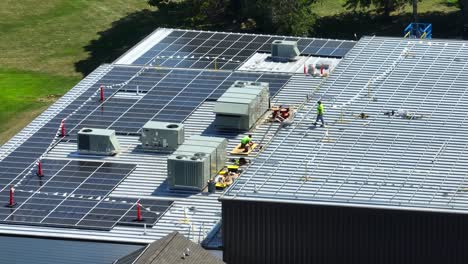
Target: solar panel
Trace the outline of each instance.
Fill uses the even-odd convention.
[[[135,74],[133,67],[116,66],[112,72],[102,78],[102,83],[106,84],[116,76],[124,82],[129,82],[123,86],[106,88],[105,93],[107,101],[100,105],[97,94],[81,108],[66,119],[70,127],[70,135],[74,135],[77,131],[83,127],[110,128],[121,134],[133,134],[138,133],[143,125],[149,120],[175,122],[183,122],[204,100],[216,100],[231,85],[237,80],[269,82],[271,95],[276,94],[292,76],[287,74],[278,74],[218,71],[185,70],[175,69],[156,69],[150,68],[140,73],[138,77],[133,78]],[[119,95],[130,90],[134,92],[134,96],[129,98]],[[127,78],[120,78],[126,74]],[[135,94],[138,89],[139,95]]]
[[[271,43],[276,40],[289,40],[298,41],[298,47],[303,55],[312,56],[325,56],[342,57],[354,46],[355,42],[351,41],[331,40],[277,36],[255,35],[244,35],[236,33],[223,33],[174,30],[166,37],[156,44],[140,57],[132,63],[136,65],[156,65],[166,67],[184,68],[205,69],[213,69],[234,70],[251,57],[256,52],[271,53]],[[337,51],[338,45],[345,44]]]
[[[104,162],[77,161],[42,159],[44,176],[40,177],[26,174],[16,185],[15,198],[17,204],[14,208],[0,209],[0,221],[11,223],[22,223],[34,225],[57,226],[83,228],[110,228],[114,225],[89,226],[81,222],[97,205],[105,199],[109,194],[129,173],[135,169],[136,165]],[[0,197],[8,201],[8,189],[0,191]]]
[[[79,188],[79,175],[87,175],[85,170],[89,166],[77,165],[73,162],[65,164],[61,161],[43,160],[45,175],[55,175],[51,181],[31,175],[36,169],[36,162],[53,142],[62,119],[66,118],[67,137],[60,140],[75,141],[76,132],[84,126],[116,129],[118,133],[129,134],[138,133],[143,124],[150,120],[177,122],[185,120],[195,108],[206,100],[216,100],[235,80],[260,81],[269,82],[272,96],[284,86],[291,76],[286,74],[236,73],[225,71],[210,71],[150,68],[142,71],[141,67],[130,67],[116,66],[106,74],[67,107],[27,139],[19,147],[0,162],[0,198],[8,202],[8,186],[15,185],[26,187],[32,193],[23,193],[19,187],[16,197],[18,203],[23,203],[30,198],[31,204],[26,206],[9,218],[11,212],[4,208],[0,211],[0,218],[13,222],[34,222],[50,209],[46,206],[40,207],[45,203],[57,206],[56,210],[43,224],[55,224],[68,207],[73,197],[66,199],[48,196],[49,193],[72,193],[97,197],[106,195],[106,190],[92,189],[93,185],[86,182]],[[105,89],[106,102],[101,105],[97,91],[101,85],[114,85]],[[69,214],[71,218],[68,222],[76,221],[82,213]],[[89,178],[88,182],[93,182],[97,174]],[[114,187],[117,182],[109,182],[108,186]],[[138,90],[138,96],[129,97],[128,93],[135,95]],[[35,193],[40,189],[41,193]]]
[[[173,201],[162,200],[144,199],[139,200],[130,198],[116,198],[114,197],[101,202],[84,218],[80,221],[79,225],[94,226],[100,226],[107,225],[105,226],[122,225],[141,226],[145,225],[149,227],[153,226],[163,214],[173,203]],[[142,220],[138,222],[137,215],[137,201],[140,201],[140,206]]]

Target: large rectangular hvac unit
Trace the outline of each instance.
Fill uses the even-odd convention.
[[[188,189],[202,191],[206,186],[208,180],[217,175],[218,172],[223,168],[225,163],[227,140],[223,138],[219,138],[198,136],[193,136],[177,149],[173,154],[168,157],[167,163],[168,181],[170,188],[175,189]]]
[[[149,121],[143,126],[142,133],[140,139],[144,151],[173,151],[180,145],[184,142],[184,126],[181,124],[163,122],[153,121]]]
[[[208,147],[215,149],[210,153],[212,154],[211,161],[211,173],[213,177],[225,166],[226,156],[226,150],[228,142],[225,138],[200,136],[196,135],[186,140],[185,144],[192,146],[198,146],[204,148]],[[204,152],[201,149],[200,152]]]
[[[86,154],[109,155],[113,155],[117,154],[120,150],[120,146],[118,141],[116,137],[115,130],[100,129],[92,128],[82,128],[78,133],[78,143],[77,145],[79,154]]]
[[[295,41],[276,40],[272,42],[272,59],[275,61],[292,61],[296,60],[296,57],[300,55],[300,52],[297,46],[297,42]]]
[[[228,129],[245,130],[249,130],[257,121],[269,108],[269,84],[262,82],[247,82],[237,81],[215,102],[214,111],[216,113],[215,126],[219,128]]]
[[[200,191],[205,187],[210,175],[210,160],[209,155],[202,155],[197,152],[178,152],[169,156],[167,161],[168,171],[168,182],[171,189],[188,189]]]

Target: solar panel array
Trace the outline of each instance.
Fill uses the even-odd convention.
[[[61,120],[69,116],[74,111],[81,108],[95,92],[98,86],[98,85],[86,89],[86,91],[72,102],[63,110],[37,130],[34,134],[30,135],[24,142],[0,161],[0,184],[1,190],[5,191],[6,188],[12,185],[18,185],[23,177],[31,172],[31,170],[35,169],[37,160],[44,155],[56,136]]]
[[[173,30],[170,34],[133,62],[136,65],[152,65],[166,67],[204,69],[214,69],[233,70],[238,67],[256,52],[267,53],[271,53],[271,43],[276,40],[292,40],[298,42],[298,47],[302,54],[308,56],[337,57],[343,57],[356,43],[351,41],[303,38],[261,35],[193,31],[181,30]]]
[[[81,127],[105,128],[115,129],[120,134],[137,134],[145,122],[152,120],[181,122],[190,115],[195,108],[205,100],[216,100],[235,80],[258,81],[269,81],[271,93],[275,94],[289,79],[291,75],[281,74],[240,73],[223,71],[209,71],[170,69],[163,69],[116,66],[65,109],[52,119],[15,150],[0,162],[0,183],[3,189],[0,195],[4,201],[8,201],[8,186],[14,185],[18,186],[17,200],[18,206],[13,213],[10,209],[3,208],[4,221],[11,223],[19,223],[108,229],[117,223],[134,223],[125,216],[117,222],[112,215],[102,215],[93,213],[102,207],[115,205],[102,202],[111,190],[128,174],[128,170],[120,165],[113,168],[114,180],[97,179],[109,182],[102,190],[94,190],[88,181],[93,181],[97,174],[92,174],[89,179],[81,178],[84,182],[79,182],[73,171],[78,168],[82,170],[90,166],[81,164],[77,161],[60,161],[56,164],[49,160],[43,160],[45,168],[57,167],[57,171],[49,171],[43,179],[34,175],[37,160],[42,156],[53,141],[64,117],[67,134],[66,138],[59,140],[76,141],[76,133]],[[99,100],[99,85],[106,85],[105,92],[106,101],[102,104]],[[84,201],[76,196],[86,197],[85,191],[92,191],[89,200]],[[128,209],[121,204],[116,209],[106,208],[111,211]],[[78,213],[72,212],[73,207],[80,208]],[[108,166],[96,163],[92,167]],[[151,219],[146,223],[151,225]],[[90,210],[96,206],[95,211]],[[26,183],[25,177],[29,179]]]
[[[340,64],[335,71],[315,94],[303,110],[298,113],[295,125],[288,129],[281,130],[256,161],[225,195],[230,197],[295,201],[429,208],[466,211],[468,207],[468,185],[466,181],[468,162],[468,141],[466,137],[468,130],[468,46],[466,42],[432,40],[428,41],[368,37],[362,39]],[[328,128],[314,127],[316,102],[320,98],[325,106],[325,119]]]
[[[114,227],[114,225],[135,226],[143,227],[145,225],[149,228],[153,226],[159,219],[172,205],[173,201],[164,200],[144,199],[139,200],[132,198],[117,198],[113,197],[102,201],[95,206],[79,224],[89,227],[102,226]],[[142,221],[137,220],[137,200],[140,204]]]
[[[298,40],[299,47],[306,54],[315,54],[340,57],[354,46],[354,42],[239,34],[172,30],[170,34],[158,43],[132,65],[111,65],[106,73],[97,79],[82,81],[88,88],[55,116],[51,117],[19,146],[0,161],[0,201],[8,202],[9,187],[14,185],[16,189],[15,198],[17,204],[12,208],[5,206],[0,207],[0,223],[91,229],[110,230],[116,225],[153,225],[171,205],[173,201],[142,200],[144,221],[135,223],[135,208],[137,200],[108,197],[111,191],[135,169],[135,164],[95,161],[75,161],[73,155],[64,158],[68,160],[54,160],[46,157],[49,150],[58,144],[75,141],[77,131],[83,127],[115,129],[119,135],[137,135],[148,120],[174,122],[182,122],[204,101],[213,101],[220,97],[229,86],[238,80],[268,82],[272,97],[290,80],[292,74],[279,74],[231,71],[256,52],[268,52],[272,41],[278,39]],[[42,160],[45,176],[39,178],[35,173],[37,160]],[[65,120],[66,137],[62,138],[58,134],[61,120]],[[104,85],[105,102],[99,101],[99,88]]]
[[[148,120],[174,122],[182,122],[202,103],[206,100],[216,100],[237,80],[269,82],[271,95],[273,95],[284,86],[291,76],[287,74],[269,74],[221,71],[210,71],[150,68],[139,73],[138,77],[131,79],[136,73],[136,68],[117,66],[99,81],[99,84],[108,85],[116,84],[116,82],[131,80],[124,85],[105,89],[106,103],[100,104],[98,93],[78,112],[68,118],[66,123],[77,124],[70,129],[72,134],[83,127],[104,128],[113,129],[122,134],[134,134],[139,132],[141,128]]]
[[[112,163],[106,162],[74,161],[43,159],[44,177],[37,177],[34,172],[30,175],[25,175],[19,183],[14,196],[17,205],[12,208],[6,206],[0,207],[0,222],[36,225],[110,230],[114,225],[131,223],[142,224],[144,222],[136,222],[136,199],[117,200],[106,198],[110,193],[137,165],[131,164]],[[152,225],[158,218],[172,203],[164,201],[159,202],[159,207],[154,205],[158,202],[145,200],[141,203],[155,209],[152,213],[145,213],[145,223]],[[9,197],[9,188],[4,187],[0,193],[1,200],[8,201]]]

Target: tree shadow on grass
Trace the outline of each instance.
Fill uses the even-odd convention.
[[[330,16],[319,18],[313,28],[314,37],[341,39],[355,39],[354,33],[359,38],[365,35],[390,36],[403,37],[403,32],[406,27],[411,21],[411,14],[407,13],[401,15],[397,15],[389,17],[362,12],[350,12],[336,16]],[[462,19],[461,12],[452,12],[448,13],[436,12],[427,12],[419,15],[419,21],[423,23],[432,23],[433,27],[433,38],[460,38],[462,35]]]
[[[153,11],[146,9],[129,14],[125,17],[113,22],[111,27],[105,31],[99,32],[99,38],[92,41],[83,48],[89,53],[89,57],[75,63],[75,70],[81,73],[85,76],[104,63],[108,63],[112,62],[152,32],[159,27],[182,28],[190,27],[186,20],[180,18],[187,17],[184,10]]]

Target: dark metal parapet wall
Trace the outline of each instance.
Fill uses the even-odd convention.
[[[224,261],[230,264],[266,263],[271,264],[277,263],[362,264],[447,263],[454,264],[468,262],[468,215],[427,212],[342,207],[255,202],[229,201],[224,200],[222,203],[224,247]]]

